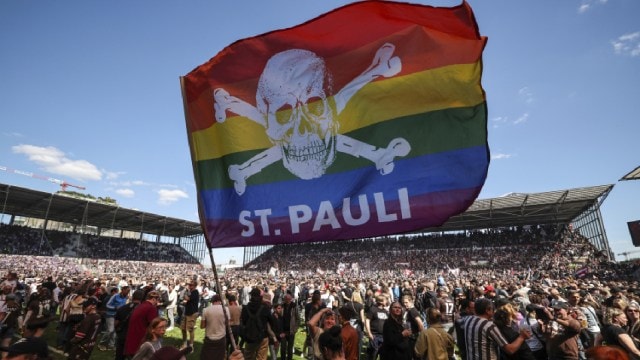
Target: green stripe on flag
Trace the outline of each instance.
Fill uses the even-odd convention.
[[[411,146],[411,152],[404,159],[436,153],[465,148],[485,145],[487,140],[486,119],[486,104],[482,103],[474,107],[449,109],[408,116],[383,122],[343,134],[379,148],[385,148],[393,138],[404,138]],[[198,188],[204,190],[232,187],[234,183],[228,178],[227,170],[230,165],[241,164],[266,149],[261,149],[231,154],[219,159],[201,161],[197,162]],[[281,160],[268,166],[259,173],[247,179],[248,186],[258,184],[296,179],[283,165]],[[336,159],[332,166],[327,170],[327,174],[347,171],[372,165],[371,161],[342,153],[337,153]]]

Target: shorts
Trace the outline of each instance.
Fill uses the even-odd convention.
[[[181,323],[181,330],[185,330],[190,332],[195,330],[195,324],[199,314],[197,312],[191,315],[187,315],[183,316]]]

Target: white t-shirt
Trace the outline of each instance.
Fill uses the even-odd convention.
[[[217,340],[221,339],[226,335],[224,315],[222,311],[223,308],[222,305],[211,305],[204,309],[202,317],[205,322],[206,326],[205,331],[205,336],[211,340]],[[225,312],[227,313],[227,318],[230,317],[228,308],[225,308]]]

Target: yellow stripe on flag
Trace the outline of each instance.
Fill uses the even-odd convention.
[[[484,94],[480,85],[480,80],[482,67],[480,62],[469,64],[458,64],[373,82],[361,89],[349,102],[338,118],[340,125],[339,133],[346,133],[381,122],[406,116],[451,108],[472,107],[484,101]],[[239,116],[229,116],[224,123],[217,123],[207,129],[192,133],[195,161],[219,158],[232,153],[269,148],[273,145],[268,138],[264,127],[246,118]]]

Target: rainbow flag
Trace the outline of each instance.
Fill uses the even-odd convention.
[[[198,195],[199,214],[210,248],[341,240],[401,233],[440,225],[472,204],[485,182],[489,163],[487,139],[487,107],[481,83],[482,53],[487,39],[480,36],[471,8],[466,2],[450,9],[396,2],[362,1],[341,7],[298,26],[237,41],[181,79],[187,129]]]

